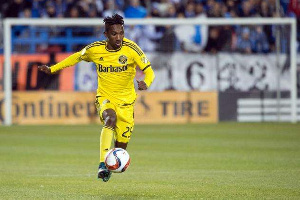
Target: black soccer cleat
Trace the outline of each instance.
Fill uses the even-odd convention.
[[[106,182],[110,179],[112,172],[107,169],[104,162],[101,162],[99,166],[98,175],[98,179],[102,179],[104,183],[105,182]]]

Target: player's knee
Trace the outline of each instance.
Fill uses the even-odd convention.
[[[116,125],[116,121],[117,119],[115,111],[112,109],[107,109],[103,112],[102,116],[104,120],[104,125],[108,127],[110,127],[114,129]]]
[[[107,116],[105,120],[105,126],[110,127],[114,129],[116,125],[116,116],[114,115],[110,116]]]
[[[126,150],[127,146],[128,143],[124,143],[116,141],[115,142],[115,147],[117,148],[121,148]]]

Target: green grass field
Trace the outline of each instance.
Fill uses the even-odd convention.
[[[243,123],[221,123],[217,124],[195,125],[143,125],[136,126],[128,148],[132,161],[130,166],[126,172],[121,174],[114,174],[109,182],[105,183],[97,179],[99,135],[101,129],[100,125],[74,126],[24,126],[0,127],[0,199],[300,199],[300,124],[274,123],[253,124]]]

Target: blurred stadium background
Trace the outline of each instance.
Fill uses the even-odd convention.
[[[4,199],[41,198],[51,199],[56,198],[121,198],[136,199],[147,198],[156,199],[161,198],[200,199],[198,197],[224,199],[258,199],[262,198],[281,199],[300,198],[299,167],[300,144],[299,125],[279,122],[300,122],[300,44],[300,2],[296,0],[125,0],[0,0],[1,7],[0,44],[0,124],[5,125],[7,108],[11,113],[13,127],[0,126],[0,184],[0,192]],[[97,85],[97,77],[94,64],[82,62],[73,67],[67,68],[55,75],[49,76],[38,71],[37,66],[43,64],[53,65],[92,42],[104,39],[102,18],[117,13],[125,17],[125,37],[134,41],[142,48],[152,64],[157,77],[147,92],[138,92],[135,114],[136,129],[129,150],[132,157],[132,166],[124,175],[116,176],[105,186],[93,182],[98,160],[98,139],[101,127],[94,105],[94,98]],[[238,24],[232,25],[196,24],[158,25],[158,20],[223,20],[249,19],[255,21],[273,18],[296,20],[296,42],[291,44],[291,24]],[[16,18],[23,23],[11,27],[10,42],[5,35],[4,21],[9,18]],[[11,56],[10,71],[5,71],[4,58],[4,45],[8,40]],[[78,19],[94,25],[54,25],[57,21]],[[7,87],[12,90],[10,109],[5,103]],[[35,20],[39,21],[46,20],[51,21],[52,25],[36,25],[28,23]],[[291,71],[292,52],[296,51],[296,71]],[[154,23],[129,25],[130,20],[146,20]],[[292,107],[292,89],[297,100],[296,107]],[[143,73],[137,69],[136,79],[143,79]],[[6,85],[7,74],[12,76],[10,84]],[[293,108],[296,114],[295,119],[291,119]],[[117,182],[121,187],[114,187]]]
[[[299,121],[299,107],[291,107],[291,88],[295,88],[293,78],[298,77],[297,89],[293,91],[295,96],[299,95],[299,70],[291,73],[291,45],[299,50],[299,32],[298,28],[296,44],[290,44],[291,28],[290,24],[223,25],[205,24],[157,25],[151,23],[146,25],[125,25],[126,37],[136,42],[145,52],[151,61],[156,73],[156,79],[150,89],[152,93],[141,93],[137,102],[136,123],[173,123],[233,121]],[[15,0],[2,3],[1,19],[10,18],[26,19],[22,25],[12,25],[10,46],[12,54],[12,80],[13,100],[11,109],[1,101],[0,121],[4,121],[4,108],[11,110],[13,124],[75,123],[88,123],[98,121],[93,104],[93,94],[97,86],[97,78],[93,64],[80,63],[53,76],[48,76],[37,71],[37,64],[54,64],[73,52],[78,51],[91,42],[104,39],[102,22],[101,18],[114,13],[118,13],[125,17],[125,22],[131,19],[184,19],[189,20],[222,19],[258,19],[269,18],[296,19],[299,27],[299,2],[282,0],[229,0],[225,1],[215,0],[189,0],[185,1],[167,0],[156,1],[92,0],[73,1],[69,0],[46,1],[40,0]],[[64,19],[99,19],[99,26],[56,26],[52,24],[48,26],[25,25],[31,19],[44,19],[61,20]],[[4,91],[4,56],[0,55],[0,89]],[[298,116],[291,119],[291,110],[296,110]],[[0,51],[4,52],[3,41],[0,41]],[[136,79],[141,79],[143,75],[139,70]]]

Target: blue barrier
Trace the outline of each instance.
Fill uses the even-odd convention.
[[[17,51],[16,48],[17,45],[25,45],[29,47],[28,51],[30,51],[25,53],[36,53],[38,45],[44,45],[42,44],[53,45],[58,45],[63,46],[66,52],[70,52],[74,51],[73,47],[79,45],[84,46],[96,41],[103,40],[104,36],[101,34],[103,36],[96,37],[96,32],[95,28],[80,28],[76,27],[58,28],[57,27],[53,28],[48,27],[46,28],[42,27],[20,26],[15,26],[12,30],[12,50],[13,52]]]

